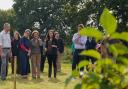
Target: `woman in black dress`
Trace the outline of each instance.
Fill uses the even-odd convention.
[[[14,72],[14,58],[16,55],[17,59],[17,74],[20,74],[20,67],[19,54],[18,43],[19,45],[20,36],[19,32],[15,31],[14,34],[14,36],[12,40],[12,56],[13,58],[11,62],[12,68],[12,75]]]
[[[48,73],[48,77],[51,78],[52,72],[52,64],[54,68],[54,78],[56,78],[57,68],[56,62],[57,58],[57,40],[55,39],[53,30],[50,30],[47,35],[46,42],[46,50],[47,50],[46,54],[48,59],[49,69]]]

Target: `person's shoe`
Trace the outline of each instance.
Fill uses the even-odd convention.
[[[53,78],[49,77],[48,81],[52,81],[52,79]]]
[[[5,81],[7,79],[5,78],[1,78],[2,81]]]
[[[28,78],[27,75],[23,75],[22,78],[23,79],[27,79]]]
[[[37,76],[37,79],[40,79],[40,76]]]
[[[80,76],[78,77],[83,78],[84,74],[85,73],[81,71],[80,74]]]

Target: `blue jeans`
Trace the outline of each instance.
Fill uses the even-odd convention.
[[[3,49],[3,54],[1,56],[1,79],[4,80],[6,79],[7,73],[8,62],[10,54],[10,49]]]

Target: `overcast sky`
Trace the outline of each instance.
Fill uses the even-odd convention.
[[[13,2],[13,0],[0,0],[0,9],[6,10],[12,8]]]

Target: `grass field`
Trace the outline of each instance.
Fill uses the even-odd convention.
[[[69,89],[73,89],[74,85],[78,82],[74,81],[73,81],[65,88],[64,85],[65,87],[65,82],[66,78],[70,76],[71,74],[71,63],[67,62],[69,63],[62,63],[62,73],[58,73],[57,80],[51,79],[53,80],[49,80],[47,76],[48,74],[48,66],[46,62],[44,73],[41,74],[41,79],[37,80],[33,80],[31,77],[31,74],[30,74],[28,79],[23,79],[19,76],[17,76],[17,89]],[[11,70],[9,67],[9,74],[6,81],[1,81],[0,79],[0,89],[13,89],[13,78],[11,74]]]

